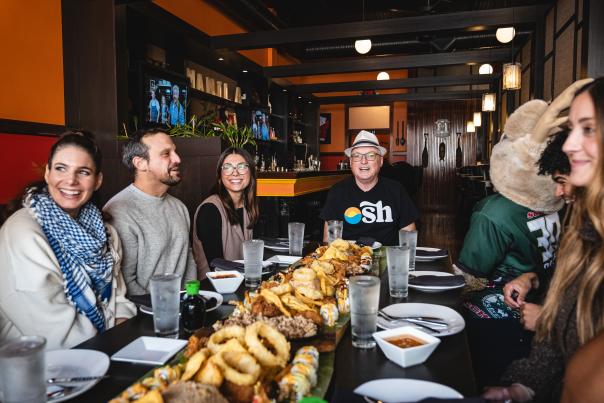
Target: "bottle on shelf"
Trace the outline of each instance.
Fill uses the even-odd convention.
[[[186,283],[186,294],[181,305],[181,315],[183,327],[186,334],[190,335],[194,333],[203,326],[206,310],[205,302],[199,294],[200,282],[197,280],[191,280]]]

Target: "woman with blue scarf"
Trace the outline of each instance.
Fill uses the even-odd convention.
[[[42,335],[46,337],[48,349],[70,348],[136,314],[136,307],[125,298],[126,288],[120,271],[121,245],[115,230],[103,221],[102,213],[90,199],[102,183],[101,154],[91,134],[76,132],[67,132],[52,146],[44,177],[45,182],[28,188],[22,200],[21,208],[9,217],[0,230],[0,345],[5,340],[22,335]]]

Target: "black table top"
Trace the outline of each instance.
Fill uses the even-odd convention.
[[[476,390],[465,330],[455,335],[443,337],[441,343],[424,364],[406,368],[402,368],[388,360],[378,347],[366,351],[352,347],[350,329],[348,329],[336,349],[335,368],[329,392],[326,401],[344,401],[338,398],[366,381],[383,378],[409,378],[426,380],[448,385],[466,396],[476,395]],[[99,350],[110,356],[126,345],[140,336],[153,336],[153,317],[139,312],[137,316],[77,346],[76,348]],[[102,380],[90,390],[72,400],[84,402],[105,402],[119,394],[153,367],[148,365],[111,361],[108,373],[110,377]],[[424,293],[410,289],[408,302],[419,302],[441,304],[458,310],[460,301],[459,290],[436,293]],[[225,303],[229,300],[240,299],[244,290],[242,285],[237,294],[226,294],[224,304],[216,310],[206,314],[206,326],[230,314],[234,307]],[[431,263],[423,262],[416,262],[416,270],[442,270],[447,266],[445,258]],[[387,273],[382,276],[380,307],[401,301],[391,301],[388,292]],[[202,289],[213,290],[208,280],[202,281]]]

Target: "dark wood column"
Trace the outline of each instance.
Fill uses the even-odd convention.
[[[604,76],[604,1],[600,0],[585,0],[585,17],[588,23],[587,60],[587,76],[590,77]]]

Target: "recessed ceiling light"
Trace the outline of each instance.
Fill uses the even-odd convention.
[[[377,80],[389,80],[390,78],[389,74],[387,72],[381,71],[383,72],[378,73],[377,78]]]
[[[242,70],[243,73],[247,73],[249,71],[247,70]]]
[[[298,95],[298,99],[301,99],[303,97],[299,96]]]
[[[311,102],[313,101],[308,101],[309,104],[313,103]]]
[[[287,89],[283,89],[283,92],[287,92]]]
[[[219,56],[218,61],[222,61],[225,59],[221,57],[220,58]]]

